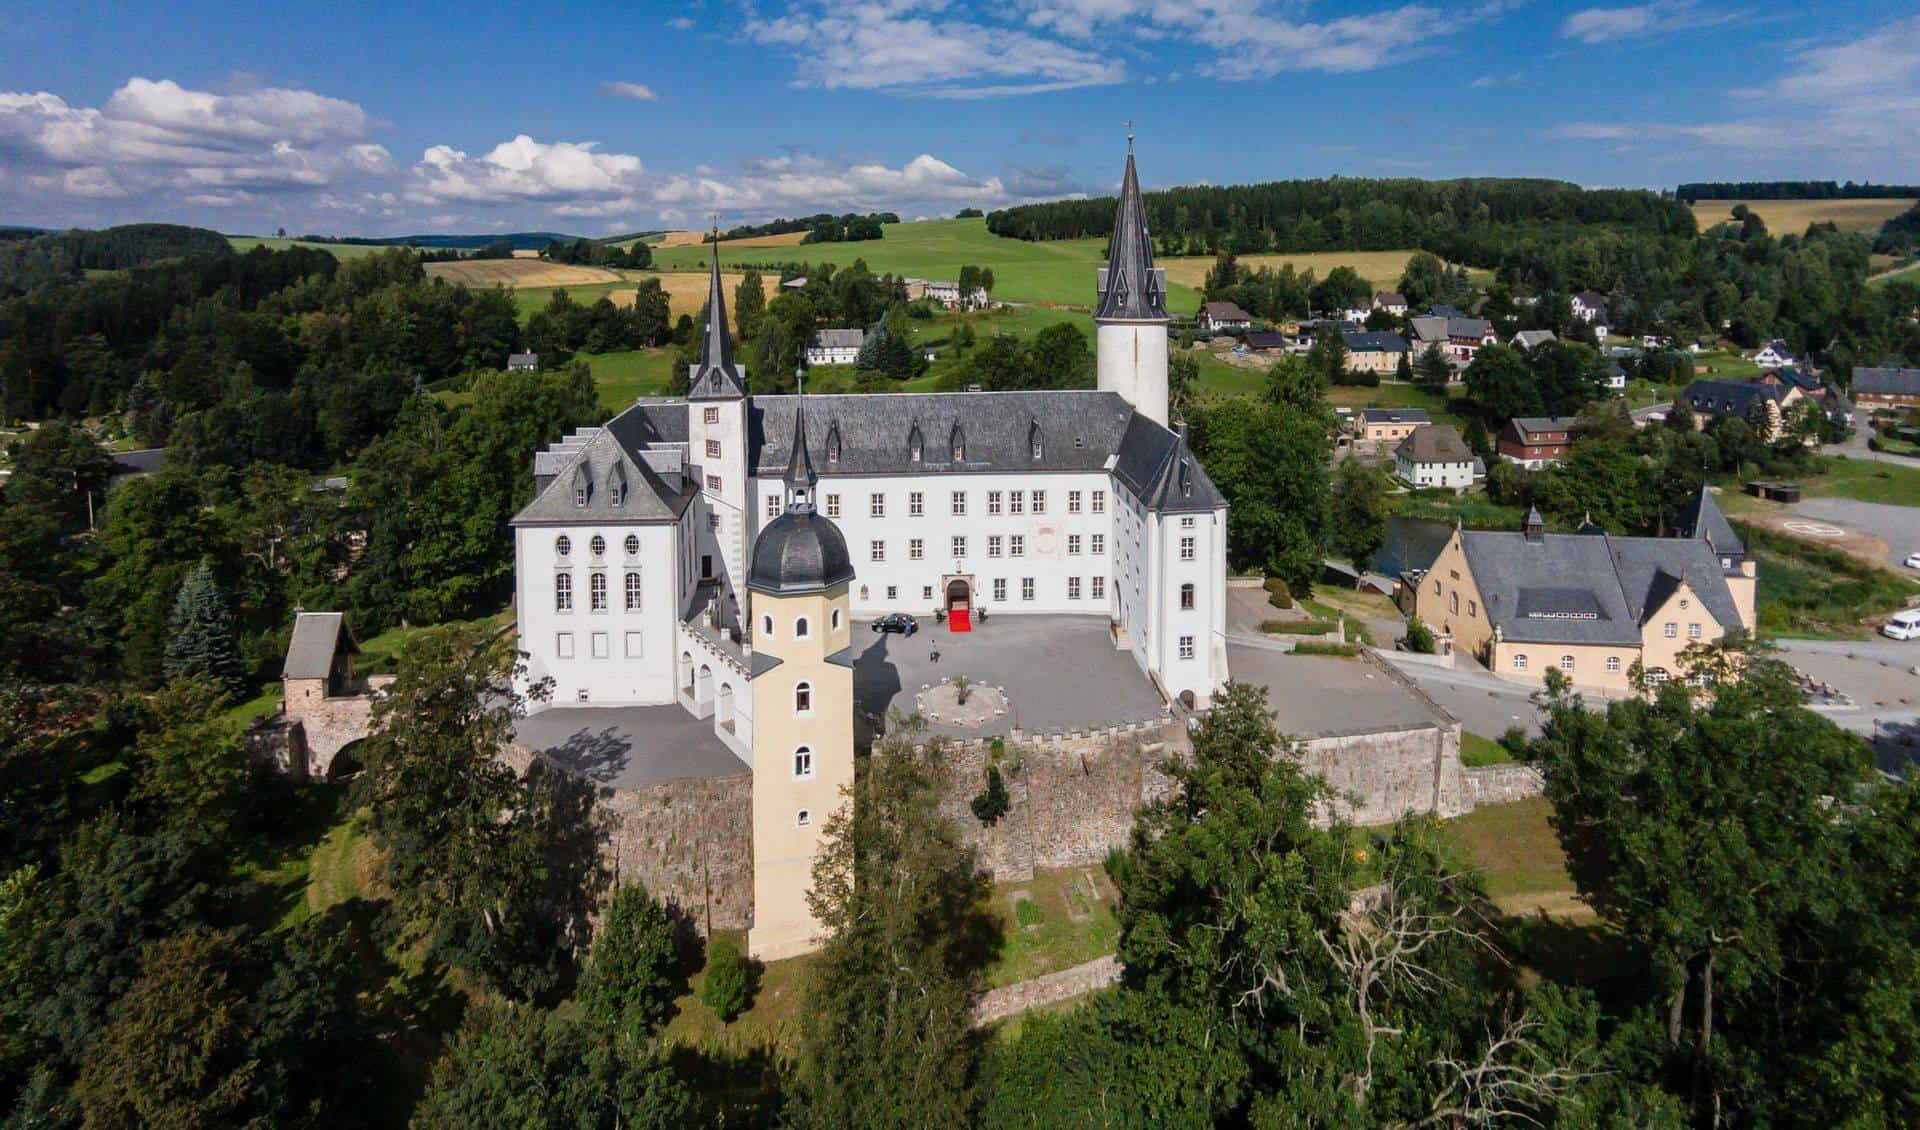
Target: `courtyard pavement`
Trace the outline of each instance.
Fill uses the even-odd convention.
[[[1106,726],[1168,717],[1160,696],[1129,653],[1113,647],[1106,616],[1012,615],[994,615],[968,633],[953,633],[930,618],[917,618],[921,630],[912,637],[872,632],[869,621],[855,620],[853,645],[856,699],[861,712],[884,719],[890,710],[912,715],[919,691],[962,673],[977,683],[1004,688],[1009,704],[1007,712],[971,729],[929,722],[929,732],[951,736],[1001,736],[1016,728],[1032,733]]]
[[[1321,656],[1294,656],[1280,646],[1232,642],[1226,646],[1232,679],[1265,687],[1281,732],[1300,738],[1439,724],[1443,719],[1416,695],[1368,662]]]
[[[553,706],[518,721],[514,736],[525,747],[545,754],[559,764],[613,789],[643,787],[677,779],[719,777],[747,772],[749,767],[714,735],[712,719],[697,719],[677,704],[639,706]]]

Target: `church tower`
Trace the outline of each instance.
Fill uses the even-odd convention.
[[[1108,265],[1098,272],[1096,314],[1097,388],[1116,392],[1138,412],[1165,426],[1169,415],[1168,360],[1168,327],[1171,320],[1165,306],[1165,274],[1153,265],[1153,252],[1129,133],[1126,163],[1111,240]]]
[[[815,472],[808,452],[802,398],[797,405],[793,449],[785,479],[787,502],[784,513],[767,524],[755,540],[748,582],[754,655],[776,662],[758,671],[752,682],[754,716],[752,797],[754,912],[748,950],[760,960],[775,960],[815,949],[819,925],[805,902],[825,821],[842,805],[853,782],[853,682],[849,585],[855,574],[841,530],[814,509]]]
[[[706,328],[699,361],[690,367],[688,402],[689,462],[696,467],[701,490],[700,505],[705,514],[696,520],[695,576],[702,581],[722,584],[724,597],[739,598],[736,587],[744,571],[749,522],[748,441],[748,398],[746,372],[734,359],[718,253],[718,233],[716,228]],[[734,609],[723,606],[722,615],[730,622]]]

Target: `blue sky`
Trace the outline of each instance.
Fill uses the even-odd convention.
[[[396,234],[416,231],[550,229],[587,233],[697,225],[714,210],[727,224],[821,210],[894,209],[909,217],[1114,189],[1127,119],[1133,118],[1147,187],[1315,176],[1536,175],[1595,185],[1670,186],[1683,180],[1798,178],[1920,180],[1920,18],[1910,4],[1745,5],[1707,0],[1604,6],[1525,1],[1335,4],[1305,0],[803,0],[783,5],[727,2],[417,7],[296,0],[243,5],[122,0],[0,11],[0,221],[54,226],[159,219],[254,233]]]

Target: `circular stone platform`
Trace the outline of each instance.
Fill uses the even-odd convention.
[[[917,710],[930,721],[960,727],[979,727],[1007,712],[1008,700],[1003,688],[982,684],[969,685],[964,705],[959,701],[956,689],[950,684],[943,683],[925,688],[916,696]]]

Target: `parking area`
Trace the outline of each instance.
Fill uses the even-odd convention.
[[[1167,716],[1161,697],[1129,653],[1114,648],[1105,616],[1008,615],[1001,613],[965,633],[954,633],[926,617],[918,618],[919,631],[912,636],[872,632],[870,620],[854,622],[855,696],[861,712],[884,719],[890,710],[914,714],[920,692],[962,674],[977,684],[1004,689],[1007,710],[971,728],[940,722],[930,723],[929,732],[954,736],[999,736],[1016,729],[1037,733],[1153,720]]]
[[[1806,499],[1789,507],[1794,515],[1870,536],[1886,545],[1886,566],[1907,576],[1916,576],[1915,571],[1902,569],[1902,563],[1907,556],[1920,551],[1920,506],[1901,506],[1828,497]],[[1801,537],[1809,537],[1818,530],[1792,530]]]
[[[1292,737],[1303,738],[1429,725],[1441,722],[1441,717],[1408,688],[1368,661],[1318,656],[1299,656],[1274,648],[1230,643],[1226,651],[1234,680],[1264,686],[1279,729]]]

